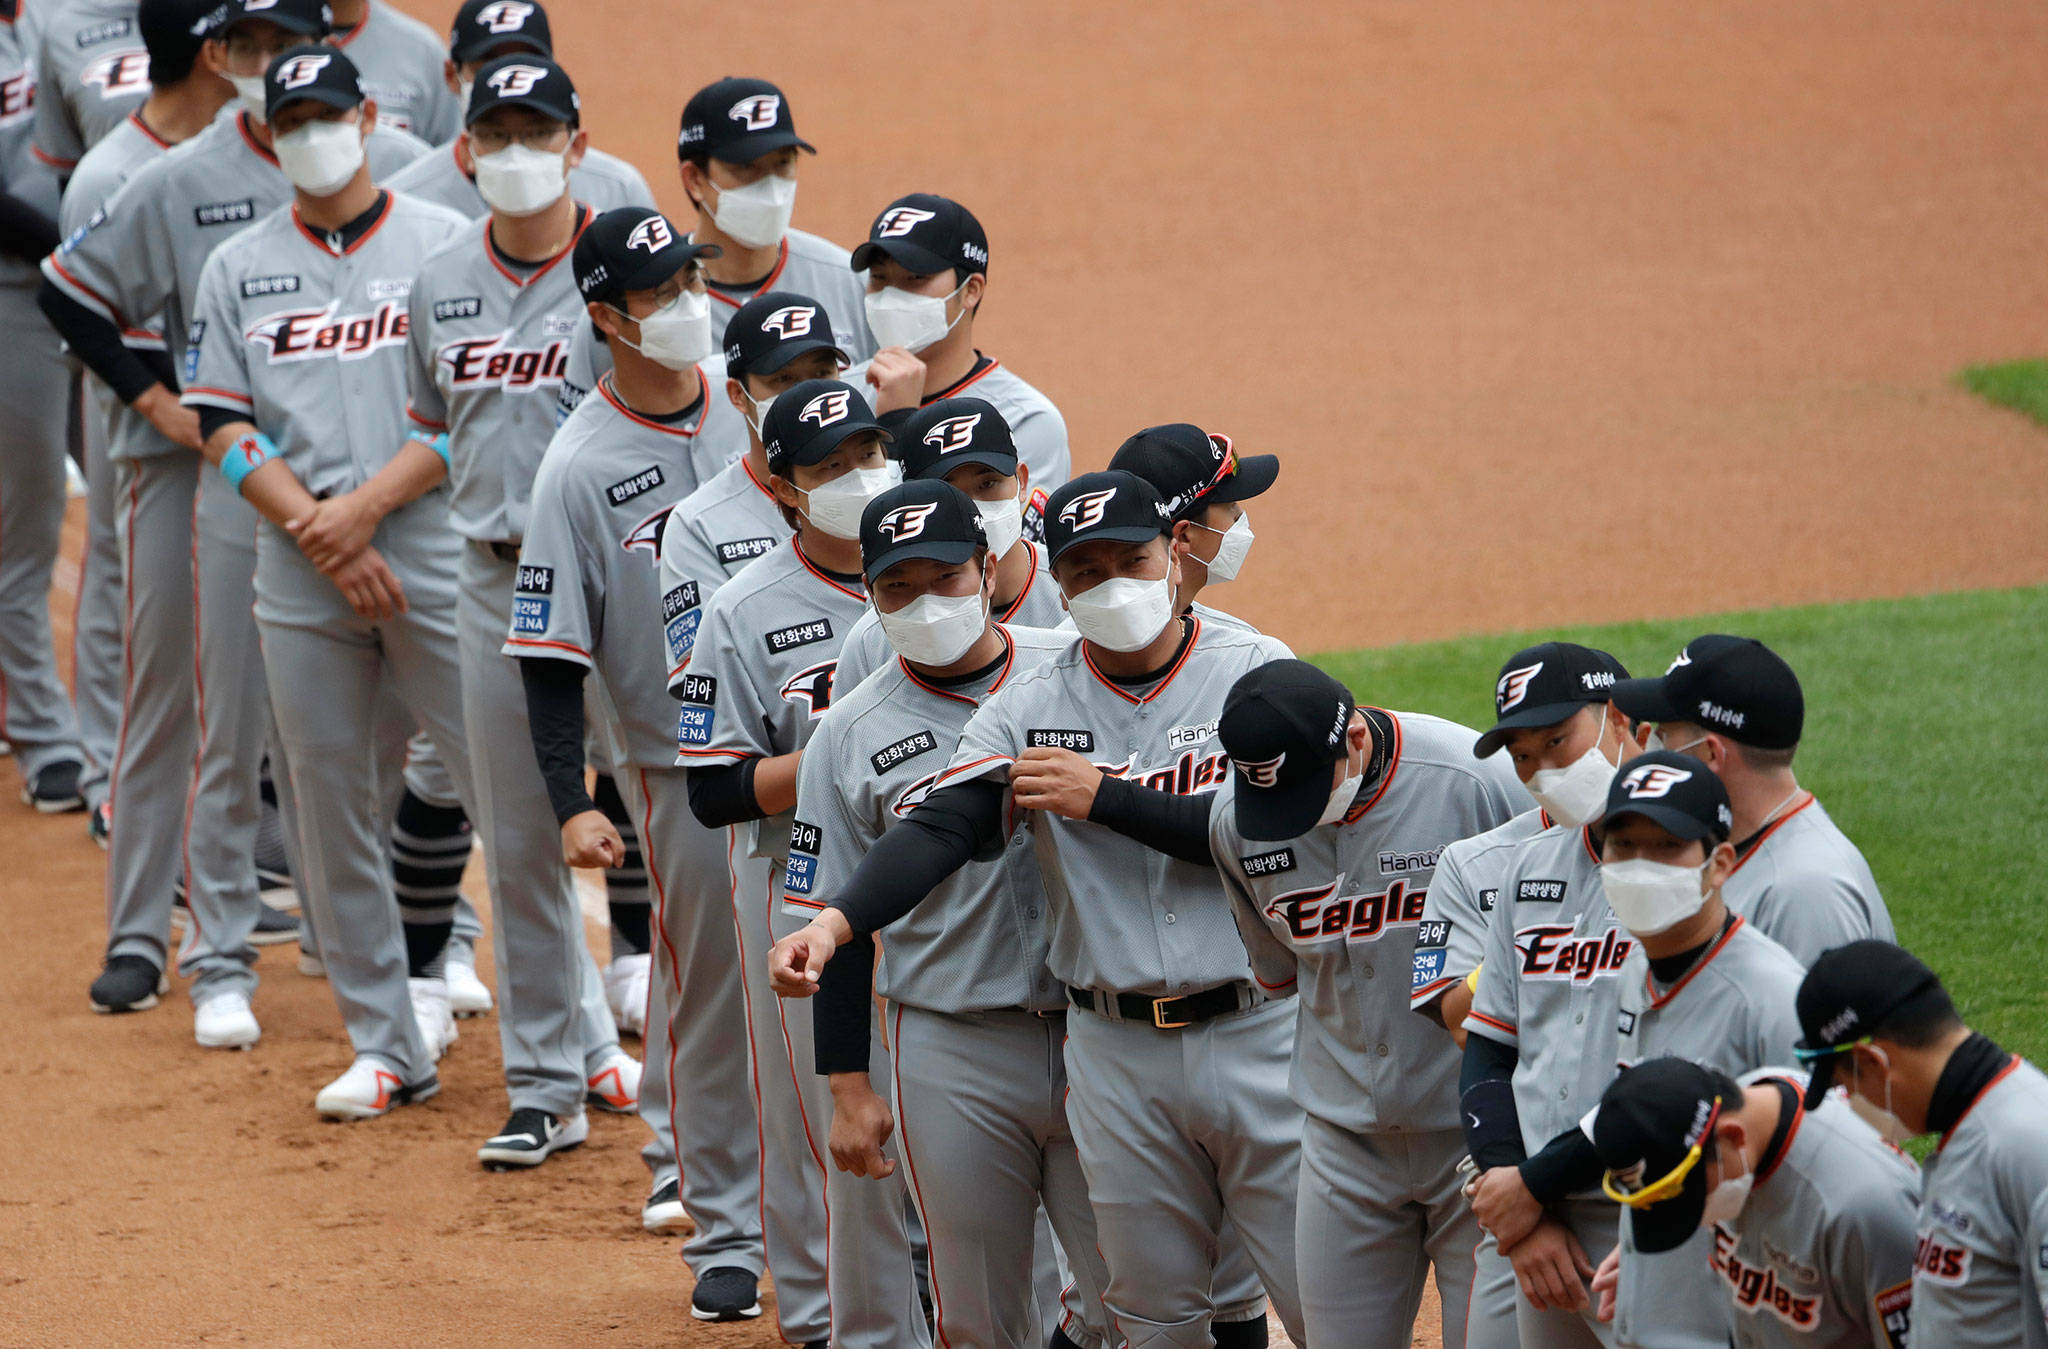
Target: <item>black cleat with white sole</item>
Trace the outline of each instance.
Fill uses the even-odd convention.
[[[582,1111],[565,1120],[536,1108],[514,1109],[501,1131],[478,1150],[478,1159],[489,1170],[536,1167],[549,1156],[581,1145],[588,1137],[588,1118]]]
[[[143,1011],[156,1006],[160,995],[168,992],[168,982],[159,967],[145,957],[137,955],[122,955],[109,958],[88,992],[94,1012],[110,1014]]]
[[[728,1322],[755,1318],[761,1314],[757,1275],[740,1267],[716,1267],[705,1271],[698,1279],[692,1296],[691,1316],[699,1321]]]

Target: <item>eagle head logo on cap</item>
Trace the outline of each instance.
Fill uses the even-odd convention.
[[[515,98],[527,95],[545,78],[548,73],[543,67],[520,64],[504,67],[494,72],[486,83],[503,98]]]
[[[496,0],[478,12],[476,22],[489,32],[500,34],[520,31],[535,10],[535,6],[522,0]]]
[[[640,222],[629,235],[626,244],[628,251],[643,250],[654,255],[669,246],[674,240],[674,235],[666,219],[659,215],[652,215]]]
[[[808,335],[812,330],[817,310],[810,306],[787,306],[773,312],[761,320],[760,327],[765,331],[777,334],[786,341]]]
[[[897,206],[887,210],[877,222],[875,232],[876,238],[892,238],[906,235],[919,224],[935,219],[935,212],[907,206]]]
[[[940,455],[962,451],[971,444],[974,431],[983,416],[979,412],[945,418],[928,430],[921,439],[926,444],[934,447]]]
[[[1256,761],[1233,759],[1233,765],[1253,788],[1269,789],[1277,785],[1278,773],[1287,756],[1284,752],[1268,760]]]
[[[333,57],[325,54],[303,54],[294,57],[279,68],[276,79],[280,88],[287,90],[296,90],[312,84],[326,67],[331,64]]]
[[[1690,665],[1692,661],[1688,650],[1681,649],[1666,670],[1667,675],[1678,668]]]
[[[1543,662],[1539,661],[1531,665],[1508,671],[1498,680],[1496,696],[1498,713],[1504,714],[1522,703],[1526,696],[1529,683],[1543,668]]]
[[[1632,770],[1623,779],[1623,788],[1631,799],[1655,799],[1667,796],[1672,788],[1694,776],[1693,771],[1649,763]]]
[[[936,503],[927,502],[903,506],[890,511],[878,521],[877,528],[894,542],[901,542],[920,536],[923,532],[928,519],[936,509]]]
[[[810,421],[823,428],[846,418],[849,414],[852,394],[848,390],[834,389],[818,394],[807,403],[798,415],[798,421]]]
[[[1076,532],[1092,527],[1102,521],[1107,505],[1119,489],[1113,487],[1098,491],[1079,494],[1065,504],[1059,514],[1059,520],[1068,525]]]
[[[776,126],[782,102],[780,95],[764,93],[750,96],[733,105],[728,114],[728,118],[741,123],[747,130],[754,131],[766,130]]]

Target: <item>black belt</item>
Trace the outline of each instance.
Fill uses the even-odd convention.
[[[1105,1007],[1113,1006],[1119,1018],[1125,1021],[1147,1022],[1162,1030],[1178,1029],[1242,1011],[1264,1000],[1247,983],[1233,983],[1214,987],[1181,997],[1156,998],[1135,994],[1107,994],[1079,988],[1068,988],[1069,999],[1076,1007],[1106,1015]]]
[[[515,542],[476,540],[475,544],[493,555],[498,561],[510,564],[518,564],[522,544]]]

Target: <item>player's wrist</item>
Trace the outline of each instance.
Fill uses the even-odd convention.
[[[868,1071],[853,1072],[835,1072],[828,1075],[829,1088],[833,1097],[863,1097],[876,1095]]]
[[[854,934],[849,921],[843,912],[836,908],[828,907],[812,920],[809,926],[828,939],[833,947],[843,946],[852,940]]]

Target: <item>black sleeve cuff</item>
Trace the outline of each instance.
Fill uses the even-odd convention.
[[[1004,787],[998,782],[984,778],[935,791],[900,824],[883,835],[861,860],[853,875],[831,902],[856,932],[875,932],[909,913],[935,888],[963,865],[1001,846]]]
[[[174,391],[178,385],[170,375],[168,356],[154,363],[122,343],[120,327],[73,299],[45,278],[35,296],[39,307],[75,355],[127,405],[158,383]]]
[[[1469,1153],[1481,1168],[1518,1164],[1526,1157],[1512,1086],[1512,1076],[1519,1057],[1515,1049],[1478,1035],[1468,1036],[1461,1066],[1460,1084],[1462,1121]]]
[[[875,945],[872,935],[857,933],[834,953],[821,973],[818,990],[812,999],[815,1071],[820,1075],[870,1071],[871,1062],[871,1007]]]
[[[1122,778],[1103,776],[1088,819],[1176,859],[1208,867],[1216,866],[1209,843],[1209,821],[1215,793],[1179,795],[1144,787]]]
[[[1605,1169],[1592,1143],[1577,1127],[1559,1135],[1536,1154],[1519,1163],[1524,1183],[1538,1202],[1547,1206],[1598,1186]]]
[[[558,825],[596,806],[585,789],[583,682],[587,671],[578,663],[548,658],[524,657],[519,662],[528,715],[529,736]]]
[[[712,829],[724,828],[763,818],[753,785],[760,760],[751,758],[734,765],[689,768],[687,772],[687,786],[692,813],[703,826]]]

